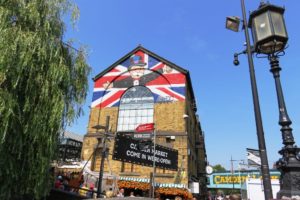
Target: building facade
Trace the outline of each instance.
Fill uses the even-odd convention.
[[[76,134],[69,131],[65,131],[62,137],[60,138],[58,148],[59,148],[59,152],[58,157],[59,158],[58,162],[67,163],[76,162],[80,162],[81,158],[81,152],[82,148],[83,138],[81,135]]]
[[[149,179],[153,170],[151,156],[146,157],[147,148],[154,149],[147,139],[143,141],[132,138],[137,127],[142,124],[154,124],[156,149],[157,157],[162,156],[157,161],[154,175],[157,186],[157,192],[167,195],[173,188],[191,191],[200,197],[206,194],[206,177],[205,168],[207,163],[203,131],[202,131],[199,118],[196,113],[197,109],[190,77],[188,71],[142,47],[140,45],[99,74],[94,79],[94,88],[87,133],[84,137],[82,159],[90,162],[90,170],[94,172],[99,171],[103,144],[103,139],[100,134],[105,131],[101,129],[95,130],[96,125],[106,125],[106,116],[110,116],[108,131],[116,136],[108,142],[106,146],[108,151],[104,166],[104,174],[112,174],[117,176],[119,187],[136,189],[145,191],[149,189]],[[122,152],[121,153],[119,147],[128,143],[127,139],[138,145]],[[144,162],[143,158],[148,159],[148,163]],[[117,136],[126,136],[121,138]]]

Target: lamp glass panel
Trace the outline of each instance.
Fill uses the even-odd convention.
[[[287,36],[284,23],[282,14],[275,12],[271,12],[272,21],[275,33],[275,35],[284,37],[288,37]]]
[[[270,24],[270,22],[268,16],[268,12],[264,13],[261,14],[253,18],[254,22],[255,30],[257,38],[256,37],[257,41],[255,42],[258,42],[272,35]],[[252,31],[254,31],[253,29]]]

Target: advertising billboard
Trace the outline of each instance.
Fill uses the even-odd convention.
[[[118,133],[115,139],[115,143],[113,155],[113,159],[116,160],[147,166],[153,166],[154,157],[153,152],[154,154],[153,143],[143,148],[139,148],[140,146],[140,141],[135,140],[130,137],[120,133]],[[155,145],[155,167],[159,168],[177,171],[178,167],[178,151],[174,149],[169,148],[159,145]]]

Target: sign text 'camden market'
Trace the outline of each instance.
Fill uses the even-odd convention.
[[[115,144],[113,156],[113,159],[131,163],[136,164],[148,166],[153,166],[153,151],[154,151],[152,143],[148,146],[150,147],[139,150],[139,141],[133,139],[127,136],[118,133],[115,139]],[[178,151],[174,149],[169,148],[159,145],[155,145],[155,166],[159,168],[173,170],[177,171],[178,167]]]

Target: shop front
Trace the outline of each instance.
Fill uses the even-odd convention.
[[[148,197],[151,190],[151,184],[149,179],[145,178],[120,177],[119,181],[118,182],[118,186],[119,188],[123,188],[125,191],[125,196],[131,192],[134,192],[135,196],[137,196]],[[155,192],[156,196],[158,195],[163,199],[173,199],[177,196],[179,196],[183,199],[192,199],[192,193],[188,190],[187,186],[183,184],[163,183],[155,183]]]

